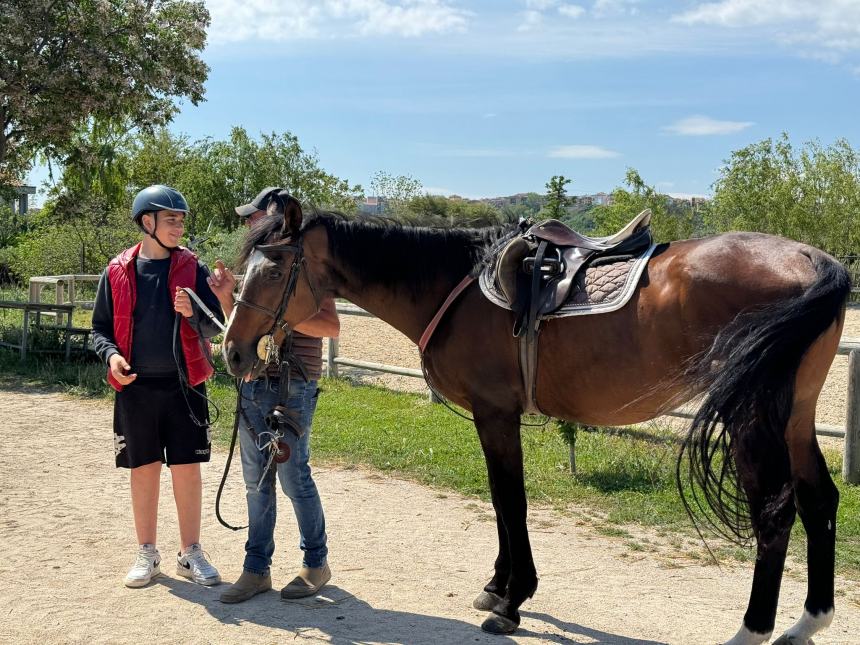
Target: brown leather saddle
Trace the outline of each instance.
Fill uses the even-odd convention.
[[[494,271],[493,282],[517,316],[513,334],[518,337],[527,330],[529,319],[534,323],[540,318],[555,312],[568,300],[577,275],[586,264],[601,257],[611,256],[616,257],[635,256],[651,246],[650,210],[645,210],[614,235],[596,238],[586,236],[574,231],[558,220],[549,220],[528,226],[523,233],[509,240],[500,250],[491,266]]]
[[[520,361],[527,398],[525,412],[538,412],[535,397],[537,338],[540,322],[561,309],[570,298],[577,284],[584,282],[583,272],[586,267],[599,261],[621,261],[644,254],[653,247],[650,225],[651,211],[646,209],[614,235],[594,238],[583,235],[571,229],[561,222],[553,219],[538,223],[521,222],[520,231],[500,241],[480,277],[481,285],[486,294],[490,285],[499,297],[490,299],[516,313],[512,334],[520,339]]]

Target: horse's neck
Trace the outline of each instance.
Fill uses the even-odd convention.
[[[408,289],[400,289],[375,285],[364,285],[361,289],[348,284],[339,289],[337,295],[346,299],[373,314],[405,335],[416,344],[440,306],[455,285],[450,285],[441,279],[439,283],[428,289],[417,301],[409,294]]]

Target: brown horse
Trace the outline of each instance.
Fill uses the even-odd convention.
[[[802,618],[776,642],[806,645],[813,633],[828,626],[833,617],[835,524],[838,495],[817,444],[814,427],[816,403],[839,343],[850,282],[844,269],[826,253],[799,243],[763,234],[733,233],[657,246],[629,304],[606,314],[547,319],[540,332],[536,403],[550,417],[591,424],[616,426],[644,422],[703,392],[704,402],[691,426],[678,461],[678,482],[688,510],[707,511],[710,520],[734,536],[756,538],[757,556],[748,609],[731,645],[758,645],[772,634],[790,529],[798,512],[808,536],[808,593]],[[249,233],[243,252],[247,274],[223,350],[231,373],[244,376],[255,368],[258,340],[284,326],[293,326],[315,313],[323,297],[343,297],[375,314],[416,342],[443,302],[465,275],[476,271],[499,230],[413,228],[386,223],[350,220],[332,213],[316,213],[303,223],[300,206],[289,201]],[[495,572],[474,606],[492,612],[481,627],[488,631],[508,634],[520,624],[519,606],[535,592],[538,581],[529,543],[519,420],[526,400],[519,364],[517,340],[512,335],[513,313],[491,303],[474,283],[448,309],[422,358],[431,381],[446,397],[472,412],[486,461],[499,538]]]

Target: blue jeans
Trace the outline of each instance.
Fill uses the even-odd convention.
[[[257,380],[241,385],[242,405],[245,415],[240,415],[239,432],[243,476],[245,481],[249,520],[249,526],[244,569],[257,574],[268,574],[275,548],[274,536],[277,494],[275,486],[275,471],[283,490],[292,503],[300,534],[299,548],[303,551],[303,566],[317,568],[324,564],[327,554],[325,520],[319,495],[309,467],[309,442],[312,418],[316,407],[318,391],[316,380],[305,383],[301,378],[292,378],[286,407],[297,411],[305,432],[300,440],[288,429],[283,439],[291,448],[291,457],[283,464],[273,464],[258,492],[257,487],[266,464],[268,452],[257,449],[254,436],[248,429],[249,421],[257,434],[267,430],[263,418],[278,402],[278,380]]]

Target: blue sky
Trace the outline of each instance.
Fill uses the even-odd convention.
[[[323,169],[368,189],[371,176],[379,170],[416,177],[429,192],[477,197],[545,190],[544,184],[554,173],[572,177],[571,194],[608,191],[622,183],[627,166],[637,168],[647,182],[672,194],[708,194],[721,164],[733,150],[786,131],[797,145],[814,138],[827,145],[840,136],[860,148],[860,0],[667,0],[207,0],[213,20],[205,58],[211,68],[204,104],[184,106],[171,128],[195,138],[225,137],[233,125],[242,125],[252,133],[292,131],[306,150],[316,150]],[[43,180],[45,169],[35,170],[30,181]]]

